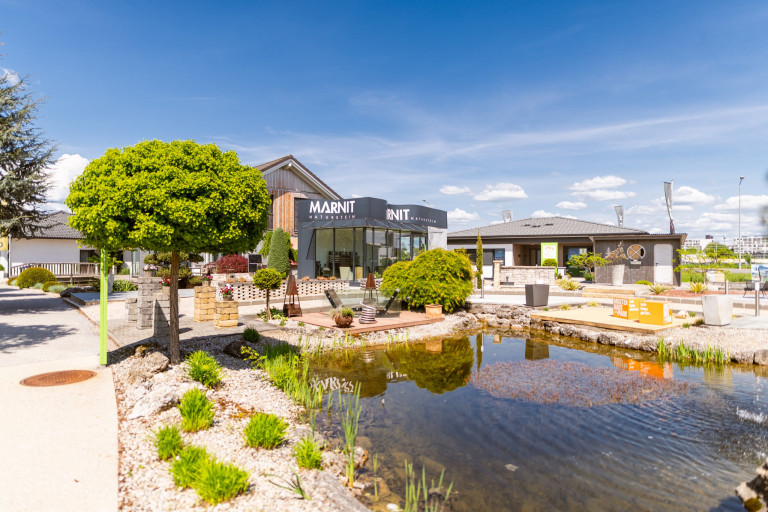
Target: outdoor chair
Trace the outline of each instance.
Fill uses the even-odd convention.
[[[325,294],[331,305],[335,309],[348,307],[348,308],[358,312],[362,310],[362,306],[358,305],[354,306],[345,306],[335,290],[331,289],[326,289]]]
[[[744,292],[743,297],[746,297],[749,292],[754,292],[755,288],[755,282],[753,281],[746,281],[745,284],[745,288]]]
[[[388,311],[394,302],[396,298],[399,293],[399,289],[396,289],[386,304],[381,306],[377,306],[377,315],[380,316],[387,314]]]

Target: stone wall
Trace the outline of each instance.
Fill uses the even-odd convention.
[[[170,330],[170,295],[162,291],[154,295],[153,335],[158,341],[168,341]]]
[[[266,298],[266,291],[256,288],[252,282],[237,282],[227,283],[224,281],[212,281],[215,285],[217,301],[221,299],[219,288],[229,283],[233,288],[233,297],[235,301],[248,301]],[[340,280],[309,280],[305,281],[299,280],[297,284],[298,291],[300,296],[317,295],[322,295],[326,289],[333,289],[339,292],[345,291],[349,289],[349,282]],[[270,299],[277,298],[283,298],[285,294],[286,282],[284,281],[279,289],[270,292]]]
[[[238,325],[239,315],[237,302],[233,301],[216,301],[214,308],[214,327],[220,328],[235,327]]]
[[[194,288],[194,322],[200,322],[213,321],[216,296],[216,289],[212,286],[198,286]]]
[[[136,321],[138,329],[149,329],[153,327],[154,297],[156,293],[160,293],[161,289],[160,279],[156,277],[142,277],[135,280],[138,285],[138,296],[135,302],[126,300],[125,304],[128,314],[128,321]]]

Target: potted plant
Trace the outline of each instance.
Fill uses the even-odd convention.
[[[170,290],[171,278],[169,277],[165,277],[160,280],[161,287],[162,285],[162,290],[163,294],[168,295],[170,295]]]
[[[222,295],[222,300],[227,301],[233,301],[233,295],[234,287],[230,284],[226,284],[220,289],[221,297]]]
[[[144,277],[153,277],[156,275],[157,267],[153,264],[145,264],[143,268],[144,273]]]
[[[205,274],[201,276],[202,285],[205,286],[210,286],[210,284],[212,280],[213,279],[211,275],[207,274]]]
[[[347,328],[351,326],[354,317],[354,313],[352,309],[348,308],[337,308],[331,311],[331,317],[339,328]]]
[[[625,267],[624,263],[628,258],[625,253],[623,245],[623,241],[620,241],[616,248],[614,250],[607,253],[605,259],[611,270],[611,282],[612,286],[622,286],[624,279],[624,273]]]

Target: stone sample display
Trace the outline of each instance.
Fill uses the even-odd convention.
[[[215,303],[213,319],[214,321],[214,326],[218,328],[235,327],[238,325],[239,315],[237,302],[231,301],[216,301]]]
[[[198,286],[194,288],[194,322],[205,322],[214,320],[214,313],[216,298],[216,288],[211,286]]]

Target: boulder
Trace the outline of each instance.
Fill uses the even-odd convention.
[[[174,406],[179,403],[182,396],[191,389],[196,388],[205,390],[205,387],[198,383],[176,383],[167,382],[153,386],[152,390],[142,395],[137,401],[127,419],[132,419],[150,416]]]
[[[223,350],[224,353],[232,357],[240,359],[245,359],[245,357],[241,351],[242,347],[253,348],[255,347],[247,342],[243,340],[235,340],[226,345]]]
[[[768,366],[768,350],[759,350],[754,353],[754,364],[765,366]]]
[[[152,378],[156,374],[165,371],[168,367],[170,359],[160,352],[149,352],[145,351],[141,352],[142,356],[133,357],[128,372],[129,380],[132,381],[139,379],[143,380]],[[139,347],[137,351],[143,347]]]

